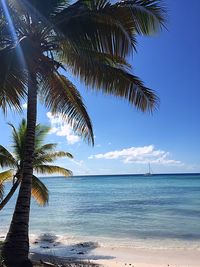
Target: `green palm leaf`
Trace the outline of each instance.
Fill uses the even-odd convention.
[[[24,157],[24,148],[25,144],[26,128],[27,126],[26,121],[27,120],[23,119],[22,120],[17,130],[14,125],[10,123],[7,124],[12,128],[12,146],[14,150],[14,152],[17,158],[17,160],[22,160]]]
[[[0,173],[0,200],[2,200],[4,195],[4,183],[9,180],[11,180],[13,177],[13,173],[14,173],[12,169],[9,170],[5,171],[4,171]]]
[[[3,168],[7,167],[11,167],[12,168],[17,166],[17,162],[13,156],[6,148],[1,145],[0,146],[0,166]]]
[[[165,19],[166,9],[163,5],[162,6],[160,1],[156,0],[126,0],[118,3],[114,5],[119,12],[124,9],[127,13],[134,23],[134,26],[138,34],[150,35],[156,32],[163,27],[165,27]]]
[[[78,1],[73,5],[57,14],[55,21],[57,26],[62,32],[67,40],[71,42],[74,47],[80,46],[92,46],[93,50],[97,50],[97,51],[125,57],[128,53],[132,51],[132,48],[136,49],[136,33],[149,35],[158,31],[164,24],[165,20],[163,14],[165,14],[165,9],[161,6],[157,0],[148,0],[150,1],[142,0],[122,1],[115,4],[111,4],[110,1],[102,0],[90,1],[84,0],[86,1]]]
[[[19,46],[14,46],[16,47],[6,47],[2,49],[0,49],[0,74],[1,72],[0,79],[0,107],[4,110],[2,111],[6,112],[8,107],[12,109],[14,108],[18,110],[18,111],[22,110],[21,107],[20,103],[21,99],[25,97],[26,79],[25,71],[21,69],[20,68],[21,64],[21,60],[19,57]]]
[[[94,7],[89,6],[87,1],[79,1],[74,5],[74,9],[72,11],[72,7],[67,8],[56,16],[55,21],[57,28],[64,34],[64,38],[71,42],[73,46],[83,46],[92,45],[93,49],[101,52],[108,53],[114,55],[119,55],[123,57],[131,52],[132,48],[135,44],[134,37],[130,35],[119,21],[112,17],[112,14],[107,14],[104,12],[110,5],[108,1],[104,1],[105,5],[98,9],[93,5]],[[91,1],[94,3],[96,1]]]
[[[42,144],[44,140],[44,139],[50,130],[51,128],[47,126],[39,124],[38,123],[36,127],[35,138],[35,150],[39,149],[38,148],[40,149]]]
[[[40,206],[46,206],[44,205],[48,204],[49,197],[49,193],[47,187],[43,184],[41,180],[40,180],[35,176],[33,174],[32,181],[32,188],[31,193],[34,198]]]
[[[37,165],[45,164],[46,163],[50,163],[62,157],[67,157],[71,159],[74,157],[68,152],[60,151],[56,152],[44,153],[36,154],[34,161],[34,167],[37,167]]]
[[[93,133],[92,124],[89,117],[80,95],[78,91],[74,85],[64,76],[57,73],[51,73],[44,79],[43,84],[40,90],[40,94],[44,97],[42,99],[47,107],[51,109],[54,114],[58,113],[62,115],[65,120],[71,125],[76,132],[84,138],[88,140],[88,142],[94,143],[94,138]]]
[[[75,47],[69,42],[66,41],[61,43],[61,50],[57,52],[57,56],[59,61],[61,61],[65,64],[70,66],[73,65],[71,61],[71,58],[73,61],[73,57],[77,56],[79,57],[83,56],[83,58],[88,58],[92,63],[93,59],[94,59],[100,62],[115,66],[122,66],[126,68],[130,68],[131,67],[129,63],[127,62],[125,58],[118,55],[114,55],[107,53],[97,51],[92,48],[93,47],[87,46],[82,46],[80,45]]]
[[[37,172],[43,174],[49,174],[51,175],[56,173],[61,174],[64,176],[71,176],[73,175],[72,171],[69,170],[65,168],[57,166],[51,165],[46,165],[42,164],[44,165],[38,165],[33,169]]]
[[[2,183],[9,180],[13,178],[13,174],[14,170],[13,169],[9,169],[9,170],[4,171],[0,173],[0,183]]]
[[[152,90],[144,86],[143,82],[137,77],[128,72],[122,68],[114,66],[116,65],[107,61],[105,63],[94,56],[93,59],[89,58],[89,57],[73,53],[66,59],[66,63],[71,66],[71,70],[75,76],[79,76],[83,80],[86,85],[90,86],[90,88],[100,90],[105,93],[109,94],[126,99],[137,108],[143,111],[151,111],[157,107],[158,103],[158,98]]]
[[[56,148],[57,144],[55,143],[49,143],[44,145],[43,145],[40,147],[36,149],[35,154],[39,155],[42,154],[48,153],[50,151],[54,150]]]

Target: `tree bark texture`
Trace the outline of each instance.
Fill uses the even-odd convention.
[[[33,165],[33,159],[35,143],[35,132],[37,112],[37,82],[36,75],[32,73],[29,74],[28,95],[27,118],[27,132],[25,146],[23,168],[23,172],[22,179],[16,204],[10,227],[2,250],[2,255],[6,266],[10,267],[14,267],[31,266],[29,259],[28,261],[29,249],[29,216],[30,212],[31,190],[32,185]]]

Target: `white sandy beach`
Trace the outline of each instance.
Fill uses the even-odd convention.
[[[196,248],[192,247],[189,242],[187,248],[176,248],[172,247],[160,248],[154,247],[143,248],[125,247],[121,247],[119,242],[116,241],[116,245],[110,246],[101,245],[95,242],[62,242],[62,240],[59,236],[48,234],[44,234],[35,238],[35,235],[31,236],[31,249],[30,258],[35,262],[43,261],[61,264],[69,263],[71,264],[66,266],[85,266],[82,264],[72,264],[79,262],[84,262],[86,266],[93,266],[87,263],[93,263],[97,266],[101,265],[107,267],[158,267],[200,267],[200,248],[198,245]],[[3,235],[1,239],[3,242]]]
[[[120,266],[135,267],[200,267],[200,251],[196,250],[184,249],[170,249],[143,249],[114,247],[110,248],[104,247],[97,247],[88,252],[86,256],[82,257],[80,250],[74,251],[77,252],[77,258],[71,258],[65,255],[65,259],[60,258],[55,260],[55,255],[53,252],[50,256],[42,254],[35,253],[31,253],[31,258],[34,260],[40,260],[58,262],[58,263],[71,262],[82,260],[87,263],[87,262],[91,262],[97,264],[109,267],[122,267]]]
[[[182,250],[164,250],[150,249],[146,250],[144,249],[120,248],[116,248],[110,249],[100,248],[96,249],[96,255],[100,254],[107,255],[112,257],[114,259],[98,260],[94,262],[102,264],[105,266],[113,267],[114,266],[123,266],[146,267],[200,267],[200,251]]]

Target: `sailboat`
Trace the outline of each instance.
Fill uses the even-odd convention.
[[[146,176],[151,176],[152,175],[151,170],[150,163],[148,163],[148,172],[143,175]]]

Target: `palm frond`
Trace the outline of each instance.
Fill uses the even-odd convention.
[[[54,162],[56,160],[62,157],[67,157],[71,159],[73,158],[72,154],[68,153],[70,152],[59,151],[58,152],[54,152],[44,153],[36,154],[34,159],[33,164],[34,168],[37,168],[37,165],[42,165],[42,164]]]
[[[22,110],[20,103],[21,99],[25,97],[26,93],[26,89],[27,79],[25,71],[20,68],[22,64],[21,60],[19,56],[20,54],[20,50],[19,45],[15,47],[7,47],[3,49],[0,50],[0,60],[1,64],[0,65],[0,107],[4,110],[2,111],[6,112],[8,107],[11,109],[15,108],[15,109],[19,111]]]
[[[56,26],[64,35],[65,39],[71,42],[73,46],[78,46],[80,45],[85,46],[92,45],[93,49],[97,51],[106,53],[114,55],[118,55],[124,57],[132,51],[132,47],[135,47],[135,41],[134,32],[127,31],[127,25],[123,24],[124,21],[117,20],[114,16],[113,18],[111,11],[109,14],[107,11],[111,5],[108,1],[100,1],[105,3],[99,5],[98,1],[91,1],[92,3],[90,6],[88,1],[78,1],[74,4],[74,8],[71,7],[67,8],[58,14],[55,19]]]
[[[41,19],[44,21],[54,15],[61,11],[68,6],[69,2],[68,0],[47,0],[43,1],[39,0],[21,0],[22,4],[23,2],[24,9],[32,14],[33,17],[35,15],[37,19]]]
[[[11,153],[4,147],[1,144],[0,147],[0,165],[2,168],[7,167],[15,168],[17,165],[17,163],[15,159]]]
[[[124,57],[132,51],[133,47],[136,51],[136,34],[140,34],[149,35],[156,32],[164,26],[165,20],[165,10],[158,0],[130,0],[120,1],[114,4],[106,0],[90,0],[92,1],[82,0],[83,1],[78,1],[73,5],[66,8],[61,12],[57,14],[55,21],[57,27],[64,35],[67,40],[75,47],[82,46],[90,47],[91,49],[96,51]]]
[[[163,27],[165,27],[166,17],[166,9],[162,3],[161,5],[161,1],[155,0],[124,0],[126,1],[122,1],[115,4],[114,7],[116,7],[116,11],[119,10],[126,10],[128,17],[131,18],[137,33],[147,35],[151,35],[151,34],[156,32],[162,28]]]
[[[14,150],[15,155],[18,161],[23,161],[24,155],[24,150],[26,134],[26,126],[27,128],[26,120],[24,119],[22,119],[21,123],[20,123],[18,128],[16,129],[14,125],[12,123],[8,123],[8,124],[12,129],[12,146]]]
[[[48,126],[43,125],[39,124],[36,125],[35,138],[35,150],[36,150],[41,147],[42,143],[43,143],[44,139],[50,130],[51,128]]]
[[[7,181],[12,179],[13,177],[13,170],[11,169],[9,170],[7,170],[0,173],[0,200],[2,200],[4,196],[4,183]]]
[[[12,169],[7,170],[2,172],[0,172],[0,184],[5,182],[6,181],[11,180],[13,178],[14,170]]]
[[[89,61],[97,60],[103,63],[111,65],[116,67],[118,66],[122,66],[128,69],[130,69],[131,65],[126,61],[126,59],[118,55],[114,55],[107,53],[95,51],[92,47],[88,46],[81,46],[79,43],[79,46],[72,46],[70,42],[64,41],[62,41],[60,47],[61,49],[57,52],[56,56],[58,57],[58,60],[64,63],[71,65],[68,60],[72,57],[77,56],[81,57],[79,56],[87,57]]]
[[[33,174],[32,181],[32,188],[31,193],[34,198],[40,206],[46,206],[44,205],[48,204],[49,197],[49,193],[47,187],[43,184],[41,180],[40,180],[35,176]]]
[[[54,158],[56,160],[58,158],[63,157],[67,157],[71,159],[73,159],[73,155],[71,153],[63,151],[58,151],[56,152],[51,153],[47,154],[50,155],[48,156]]]
[[[73,175],[72,171],[69,170],[65,168],[57,166],[51,165],[46,165],[42,164],[44,165],[37,165],[34,169],[37,173],[46,174],[56,174],[54,173],[60,174],[64,176],[71,176]]]
[[[43,83],[40,89],[40,94],[42,95],[41,100],[43,101],[47,108],[51,109],[53,114],[60,113],[63,117],[63,119],[67,121],[72,127],[74,131],[89,142],[94,143],[94,139],[92,125],[88,114],[86,110],[85,106],[79,93],[75,86],[64,76],[57,73],[51,73],[44,78]]]
[[[14,171],[15,170],[11,169],[9,170],[5,170],[7,171],[0,172],[0,200],[2,200],[4,196],[4,183],[8,181],[13,179]]]
[[[42,153],[42,155],[49,152],[53,151],[57,146],[57,144],[55,143],[47,143],[49,144],[42,145],[35,150],[35,152],[37,155],[41,155]]]
[[[99,90],[104,93],[113,95],[128,100],[128,102],[134,105],[138,109],[142,111],[151,111],[157,107],[159,100],[154,91],[144,86],[143,82],[139,78],[135,76],[123,69],[123,66],[119,67],[115,67],[111,62],[111,64],[105,63],[95,57],[92,59],[86,56],[73,53],[66,60],[65,58],[67,64],[70,68],[73,74],[81,79],[88,86],[90,86],[90,88]]]

